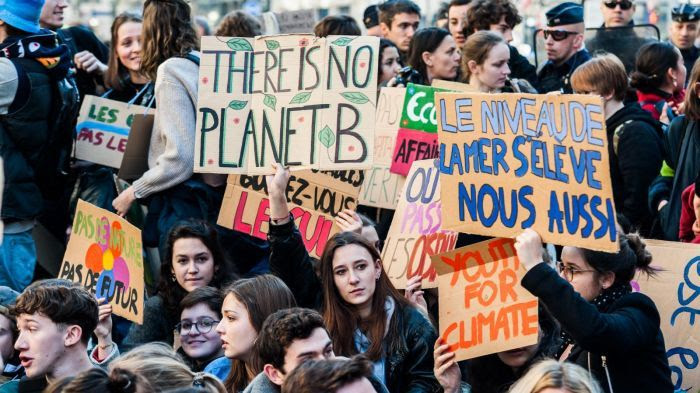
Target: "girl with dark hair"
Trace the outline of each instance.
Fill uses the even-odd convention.
[[[351,16],[345,15],[330,15],[325,17],[314,26],[314,35],[318,37],[326,37],[332,35],[359,36],[361,35],[361,31],[356,21]]]
[[[522,279],[522,286],[536,296],[562,327],[562,344],[559,349],[560,359],[576,363],[590,371],[601,384],[606,392],[651,392],[670,393],[674,391],[663,336],[660,327],[660,317],[654,302],[644,294],[632,292],[630,283],[638,269],[652,276],[655,271],[650,265],[652,258],[641,238],[636,234],[619,233],[619,250],[616,254],[573,247],[564,247],[558,265],[558,273],[543,261],[543,248],[540,236],[533,229],[528,229],[516,238],[515,246],[518,257],[528,271]]]
[[[253,278],[239,280],[229,286],[223,291],[225,296],[221,312],[223,317],[215,330],[220,334],[225,357],[231,359],[231,369],[224,384],[228,392],[233,393],[243,391],[253,379],[257,375],[262,371],[263,366],[254,347],[255,342],[266,318],[275,312],[284,309],[293,307],[297,305],[293,294],[283,281],[273,275],[261,275]]]
[[[379,61],[378,84],[379,87],[384,86],[393,78],[397,75],[402,66],[403,66],[398,48],[394,43],[387,39],[381,37],[380,41],[379,52]]]
[[[143,309],[144,321],[142,325],[133,324],[122,344],[122,349],[127,350],[144,343],[158,341],[173,343],[173,331],[180,318],[180,303],[187,294],[198,288],[209,286],[216,288],[221,288],[237,277],[234,269],[222,251],[217,232],[213,226],[202,220],[188,220],[173,227],[167,235],[167,245],[162,259],[157,294],[146,301]]]
[[[266,178],[270,200],[270,230],[268,238],[271,244],[270,270],[289,286],[302,307],[321,309],[326,325],[333,341],[335,353],[342,356],[351,356],[358,353],[365,353],[374,363],[374,375],[392,392],[431,392],[439,387],[432,370],[433,365],[432,348],[437,338],[435,330],[428,319],[395,289],[383,269],[379,251],[362,236],[354,232],[342,232],[334,236],[326,243],[320,263],[320,278],[316,275],[300,234],[291,218],[285,194],[290,175],[281,165],[275,165],[276,174]]]
[[[685,88],[686,70],[683,58],[679,50],[669,42],[652,42],[641,47],[637,54],[635,71],[630,74],[630,85],[637,90],[637,96],[640,106],[651,114],[657,120],[662,120],[667,124],[678,114],[685,96]]]
[[[180,303],[180,320],[174,329],[179,332],[181,347],[176,351],[194,372],[203,371],[218,359],[224,359],[220,335],[215,331],[216,326],[221,320],[221,310],[223,298],[220,290],[214,287],[206,286],[194,290],[187,294]],[[215,374],[219,379],[223,380],[222,375]]]
[[[538,342],[533,345],[479,357],[458,363],[454,361],[455,353],[448,350],[448,345],[440,342],[436,343],[434,354],[435,362],[434,370],[436,377],[446,393],[456,393],[466,390],[463,381],[470,385],[470,393],[503,393],[526,372],[531,365],[542,359],[552,357],[558,348],[560,331],[558,325],[551,317],[545,308],[540,306],[538,310],[539,330]]]
[[[438,79],[450,81],[456,80],[458,75],[459,67],[460,52],[456,45],[454,39],[447,30],[433,27],[428,27],[416,31],[409,47],[406,60],[407,65],[417,72],[419,77],[411,82],[426,85],[431,85],[433,79]]]

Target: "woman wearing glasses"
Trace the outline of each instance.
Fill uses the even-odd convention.
[[[201,287],[210,286],[220,289],[237,277],[233,267],[225,256],[221,247],[216,229],[204,220],[189,220],[178,223],[170,230],[166,239],[166,250],[162,260],[157,294],[147,299],[144,306],[144,321],[142,325],[133,324],[121,345],[124,352],[141,344],[156,341],[162,341],[173,345],[173,327],[178,323],[180,316],[180,303],[187,294]]]
[[[225,359],[221,343],[221,338],[215,329],[221,318],[221,310],[223,299],[221,292],[216,288],[206,286],[194,290],[186,295],[180,303],[181,310],[180,321],[174,329],[179,333],[181,346],[177,351],[194,372],[202,371],[217,359]],[[218,374],[213,374],[223,380],[228,373],[228,370],[217,369]],[[231,364],[225,360],[224,364]]]
[[[653,300],[640,293],[632,293],[630,282],[638,269],[648,274],[654,274],[654,269],[650,265],[652,258],[638,234],[619,234],[620,250],[615,254],[573,247],[564,247],[558,267],[559,274],[543,261],[543,248],[540,236],[533,229],[528,229],[516,238],[515,247],[520,260],[528,271],[522,279],[522,286],[536,296],[561,325],[563,341],[559,353],[559,358],[579,365],[593,373],[606,392],[649,392],[670,393],[674,390],[663,337],[660,327],[660,317]]]

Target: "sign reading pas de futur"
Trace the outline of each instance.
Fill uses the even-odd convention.
[[[271,163],[278,162],[296,169],[365,169],[371,167],[373,156],[377,75],[377,54],[379,42],[376,37],[356,37],[334,36],[319,38],[309,35],[279,35],[250,38],[203,37],[199,82],[195,153],[195,172],[243,174],[262,174],[271,172]]]

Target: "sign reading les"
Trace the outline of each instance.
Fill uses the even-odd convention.
[[[538,343],[538,299],[519,284],[526,271],[520,263],[514,248],[514,241],[510,239],[492,239],[433,256],[433,265],[438,274],[439,308],[439,332],[441,339],[450,346],[450,350],[456,352],[456,361],[467,359],[530,345]]]
[[[374,163],[371,169],[367,170],[364,182],[359,195],[359,203],[363,205],[381,208],[395,209],[397,205],[400,191],[403,187],[405,176],[390,173],[393,152],[397,137],[405,93],[405,89],[400,88],[382,87],[377,102],[375,135],[374,140]]]
[[[82,285],[99,298],[106,298],[112,304],[114,313],[139,324],[143,323],[144,281],[143,255],[140,230],[124,219],[115,214],[79,199],[70,237],[58,277],[72,281]]]
[[[454,93],[437,93],[440,163],[443,184],[442,191],[444,227],[456,231],[491,236],[513,237],[530,226],[540,234],[545,242],[613,252],[618,251],[615,210],[610,176],[605,123],[601,98],[587,95],[557,95]]]
[[[135,114],[150,114],[154,111],[141,106],[128,104],[104,98],[89,95],[85,97],[81,107],[76,127],[76,136],[75,155],[77,159],[85,160],[114,168],[120,168],[122,158],[126,148],[130,129]]]
[[[406,287],[407,280],[416,275],[421,275],[423,279],[422,286],[426,288],[433,288],[437,286],[437,274],[431,263],[431,256],[440,253],[453,250],[456,244],[458,233],[443,229],[440,196],[440,174],[436,166],[436,160],[422,160],[414,162],[407,178],[382,251],[382,259],[385,271],[395,287],[402,289]]]
[[[340,230],[334,223],[334,218],[342,209],[356,209],[358,191],[363,179],[363,171],[350,171],[304,171],[296,172],[291,176],[287,190],[287,201],[306,248],[310,255],[319,258],[328,239]],[[219,225],[266,240],[269,229],[269,200],[264,176],[230,175],[218,220]]]
[[[352,169],[367,168],[372,164],[377,79],[376,70],[378,37],[356,37],[334,36],[319,38],[308,35],[281,35],[246,38],[203,37],[195,148],[195,172],[250,174],[270,173],[271,163],[276,162],[298,169]]]
[[[700,313],[700,245],[687,243],[668,242],[655,240],[646,240],[647,246],[653,257],[653,264],[661,269],[653,278],[639,272],[632,287],[652,298],[658,308],[661,320],[660,324],[664,337],[669,362],[676,391],[689,391],[700,392],[700,330],[695,325],[696,319]]]

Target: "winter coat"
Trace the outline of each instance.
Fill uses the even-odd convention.
[[[399,348],[387,352],[385,362],[385,378],[387,390],[394,393],[436,392],[439,386],[433,372],[433,347],[437,338],[435,330],[427,318],[414,307],[398,305],[394,312],[390,328],[395,327],[401,338]],[[281,225],[275,225],[271,223],[268,238],[271,250],[270,261],[270,271],[284,281],[294,295],[300,307],[322,309],[323,289],[320,279],[316,275],[311,261],[300,234],[295,225],[293,220]],[[345,356],[349,354],[336,354]]]
[[[670,393],[674,391],[663,336],[660,327],[660,317],[654,302],[642,293],[631,293],[624,295],[610,306],[606,312],[600,312],[595,306],[581,297],[570,284],[553,269],[545,263],[540,263],[527,272],[521,282],[522,286],[538,298],[575,342],[567,360],[591,371],[606,392],[610,392],[605,367],[609,373],[613,391],[617,393],[638,392]]]
[[[659,120],[661,115],[661,111],[666,103],[668,103],[667,115],[669,115],[669,121],[676,117],[672,110],[671,106],[678,108],[682,105],[685,97],[685,91],[682,90],[672,95],[659,90],[648,92],[642,92],[641,90],[637,90],[636,92],[639,104],[644,110],[650,113],[655,120]]]
[[[127,335],[121,344],[122,351],[126,352],[142,344],[159,341],[172,345],[174,341],[174,328],[179,320],[179,315],[169,315],[162,299],[158,294],[147,299],[144,305],[143,314],[143,325],[132,324]]]
[[[647,197],[650,186],[658,174],[663,161],[662,131],[658,122],[652,119],[650,115],[635,103],[629,103],[605,121],[608,141],[608,150],[610,161],[610,169],[614,200],[617,212],[623,214],[635,228],[645,235],[649,233],[653,216],[647,204]]]

